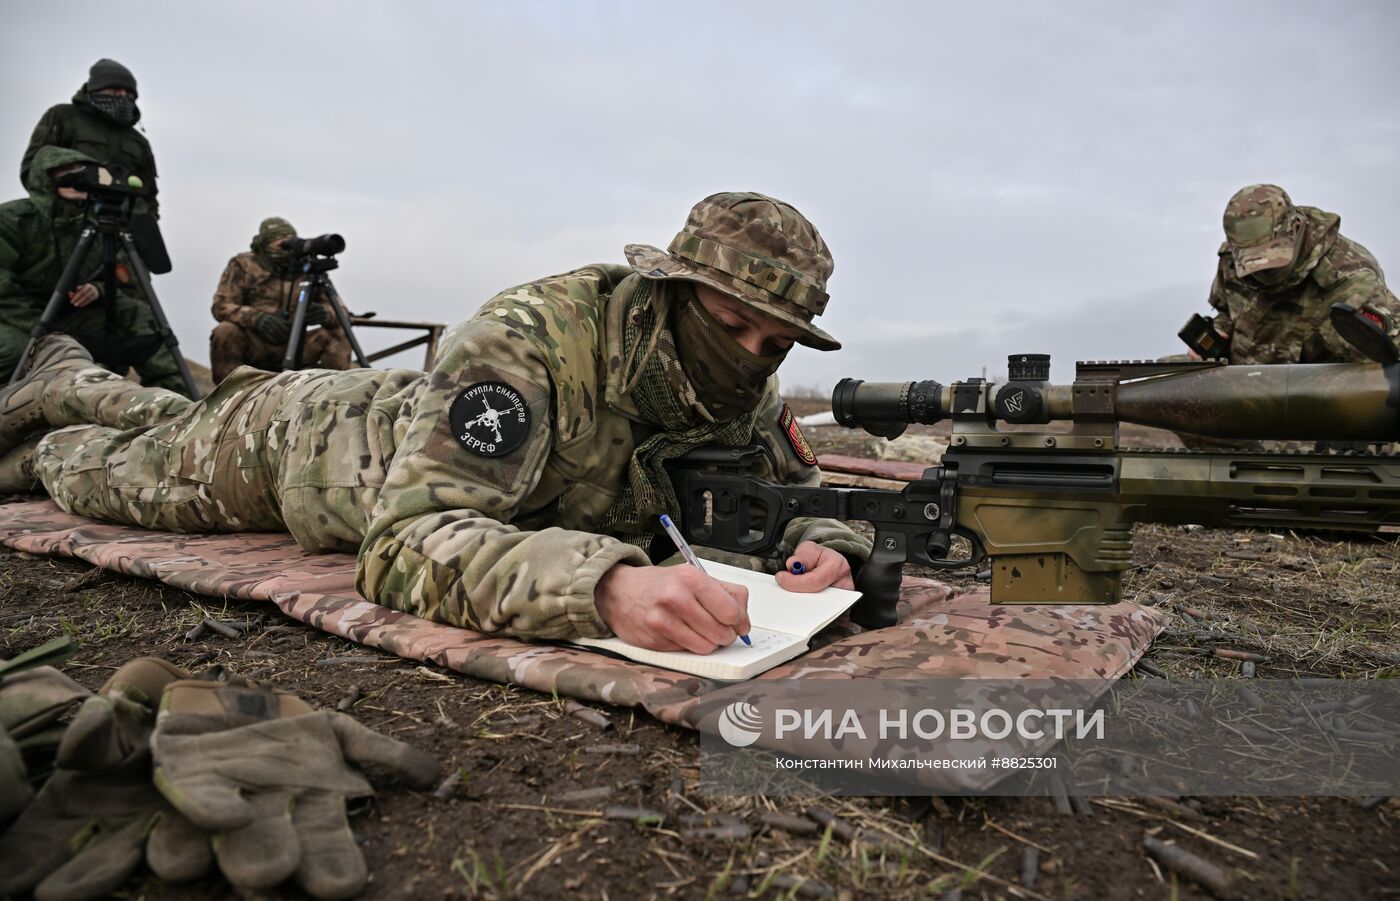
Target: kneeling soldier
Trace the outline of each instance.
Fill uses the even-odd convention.
[[[211,374],[216,385],[241,364],[270,371],[280,371],[291,330],[290,311],[297,298],[298,280],[292,255],[282,245],[297,234],[288,221],[277,216],[263,220],[249,250],[230,259],[214,295],[212,314],[219,323],[210,335]],[[302,348],[302,362],[305,367],[344,370],[351,367],[351,346],[327,301],[321,298],[308,306],[306,322],[321,328],[308,328]]]

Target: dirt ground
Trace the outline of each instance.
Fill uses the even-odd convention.
[[[1363,804],[1360,799],[1182,798],[1176,805],[1114,800],[1094,802],[1079,814],[1060,815],[1046,798],[841,799],[837,798],[716,800],[697,793],[697,736],[626,709],[590,708],[608,717],[606,729],[566,711],[562,701],[400,660],[319,632],[260,604],[222,602],[64,561],[0,550],[0,656],[10,656],[67,631],[84,645],[64,671],[95,689],[118,664],[136,655],[156,654],[194,671],[216,663],[298,693],[312,704],[349,710],[367,725],[436,753],[458,777],[434,794],[386,784],[351,819],[373,873],[368,898],[475,897],[699,898],[1206,898],[1204,889],[1159,870],[1143,852],[1143,836],[1159,836],[1234,871],[1234,897],[1271,899],[1400,897],[1400,801]],[[1172,627],[1147,654],[1146,665],[1174,677],[1240,674],[1241,663],[1209,655],[1215,645],[1262,653],[1258,678],[1321,675],[1368,679],[1400,676],[1400,545],[1385,541],[1336,541],[1311,536],[1149,527],[1139,528],[1127,596],[1176,614]],[[133,879],[124,896],[135,898],[223,898],[234,894],[216,878],[178,886]],[[801,817],[811,807],[839,817],[838,827],[794,833],[763,822],[775,812]],[[867,452],[858,436],[833,427],[808,431],[817,452]],[[241,638],[187,634],[206,616],[246,627]],[[951,580],[972,587],[978,576],[968,572]],[[1036,876],[1031,887],[1021,887],[1025,868]]]

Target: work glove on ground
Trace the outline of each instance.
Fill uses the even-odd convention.
[[[70,657],[79,647],[71,637],[62,636],[7,660],[0,661],[0,723],[25,752],[47,745],[56,748],[63,728],[57,721],[79,702],[91,695],[89,691],[56,669],[52,665]]]
[[[311,896],[328,899],[350,897],[362,890],[368,879],[366,866],[346,819],[345,800],[372,795],[372,788],[352,764],[378,764],[419,789],[431,786],[437,780],[439,765],[430,755],[368,729],[342,713],[314,710],[294,696],[239,679],[228,683],[176,682],[166,689],[152,742],[156,785],[175,808],[195,824],[215,833],[213,849],[224,877],[243,891],[267,889],[293,876]]]
[[[152,784],[149,737],[155,721],[155,704],[166,684],[189,675],[171,664],[154,658],[138,658],[119,668],[97,696],[88,699],[64,733],[58,751],[56,771],[12,827],[0,839],[0,897],[29,890],[41,901],[72,901],[106,896],[123,882],[146,857],[156,874],[171,880],[192,878],[207,870],[212,858],[208,834],[194,828],[172,810]]]
[[[258,335],[270,343],[277,344],[285,343],[290,336],[291,326],[289,321],[280,315],[273,313],[261,313],[256,320],[254,328]]]
[[[0,830],[10,823],[34,797],[25,760],[39,761],[39,775],[46,771],[63,729],[58,720],[91,693],[50,665],[71,656],[78,644],[65,635],[0,663]]]
[[[0,724],[0,829],[2,829],[27,806],[33,796],[28,780],[26,767],[19,747],[8,734],[4,727]]]

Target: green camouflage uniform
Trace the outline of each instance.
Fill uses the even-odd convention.
[[[287,344],[269,341],[256,331],[258,319],[265,314],[287,317],[291,303],[295,303],[298,278],[290,269],[291,259],[278,260],[268,254],[266,245],[282,235],[296,235],[288,222],[275,216],[265,220],[253,242],[251,250],[233,257],[226,266],[213,298],[212,313],[218,324],[210,335],[210,361],[213,380],[219,383],[241,364],[274,371],[281,370]],[[351,346],[335,319],[328,302],[322,299],[324,327],[307,329],[300,356],[305,368],[349,369],[351,365]]]
[[[607,635],[592,597],[597,582],[612,565],[651,563],[630,522],[613,505],[638,485],[634,451],[670,437],[642,419],[630,388],[625,330],[637,317],[639,291],[682,276],[653,249],[633,245],[628,258],[652,266],[641,272],[617,264],[591,266],[501,292],[472,319],[448,332],[432,372],[359,370],[269,373],[240,368],[197,405],[164,391],[138,388],[92,368],[56,379],[44,392],[44,417],[51,426],[74,426],[50,433],[38,444],[37,469],[44,486],[63,508],[76,514],[175,531],[288,530],[306,550],[359,550],[358,585],[365,597],[397,609],[477,630],[543,638]],[[780,399],[775,375],[743,434],[769,450],[763,477],[798,484],[818,484],[820,473]],[[746,281],[751,296],[761,291],[753,281],[787,262],[721,247],[689,274],[713,282]],[[868,555],[869,543],[835,520],[795,520],[784,537],[789,546],[811,539],[859,560]],[[803,343],[836,343],[809,322],[826,295],[807,282],[771,280],[794,323],[802,322]],[[513,422],[479,427],[462,421],[507,396],[519,401]],[[776,202],[754,195],[721,195],[762,207]],[[696,237],[688,226],[671,251],[686,254],[684,239]]]
[[[73,96],[71,103],[55,105],[44,113],[34,130],[22,159],[20,170],[21,183],[28,186],[36,154],[43,146],[55,146],[76,150],[101,163],[119,166],[140,177],[150,194],[143,201],[152,214],[158,214],[156,167],[149,141],[134,127],[140,118],[139,109],[134,108],[134,119],[128,124],[117,121],[93,105],[91,93],[102,88],[125,87],[136,97],[136,83],[130,72],[113,60],[100,60],[91,68],[88,80]]]
[[[1219,250],[1219,264],[1208,302],[1218,311],[1214,327],[1229,340],[1229,361],[1250,364],[1293,363],[1366,362],[1367,358],[1337,333],[1329,322],[1330,307],[1338,302],[1368,308],[1388,329],[1393,340],[1400,340],[1400,301],[1386,286],[1381,266],[1365,247],[1339,234],[1340,216],[1311,207],[1294,205],[1282,189],[1271,185],[1254,185],[1241,190],[1230,201],[1223,219],[1227,238]],[[1286,269],[1275,284],[1263,284],[1255,274]]]
[[[84,217],[81,203],[58,198],[50,171],[68,164],[94,162],[93,158],[76,150],[45,146],[36,154],[28,184],[30,198],[0,204],[0,380],[7,380],[16,366],[78,240]],[[125,271],[124,252],[119,252],[119,289],[110,309],[105,297],[82,308],[64,304],[50,330],[74,335],[90,347],[111,345],[114,336],[150,343],[156,349],[134,366],[144,383],[183,392],[185,388],[172,352],[157,339],[158,325],[133,276],[127,284],[120,284],[120,273]],[[101,271],[101,237],[94,241],[79,272],[79,284],[90,282],[105,291]]]

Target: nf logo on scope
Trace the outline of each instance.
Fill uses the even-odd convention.
[[[758,709],[747,702],[735,701],[721,711],[718,721],[718,731],[722,738],[732,746],[742,748],[753,744],[761,735],[763,723],[762,716]]]
[[[1023,411],[1024,399],[1024,391],[1018,391],[1007,396],[1004,403],[1007,411],[1013,414],[1019,414]]]
[[[520,392],[504,382],[479,382],[464,389],[451,404],[449,417],[454,437],[466,449],[481,456],[496,457],[504,455],[518,448],[528,436],[531,414],[528,406]]]

